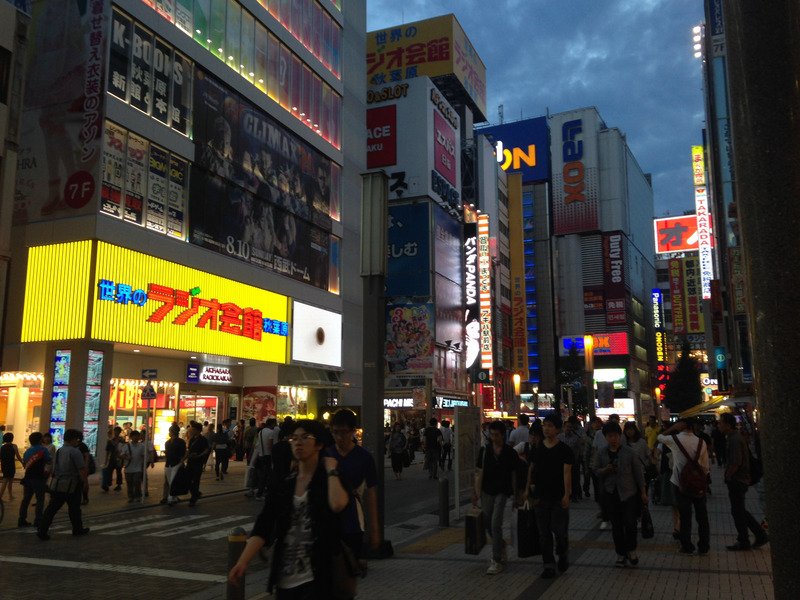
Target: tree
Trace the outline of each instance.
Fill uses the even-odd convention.
[[[690,355],[690,345],[688,341],[684,341],[679,360],[674,370],[669,375],[664,394],[664,402],[669,408],[671,412],[680,413],[699,404],[703,401],[703,391],[700,379],[700,363]]]

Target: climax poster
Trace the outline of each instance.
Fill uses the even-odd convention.
[[[194,103],[194,139],[196,146],[195,162],[192,167],[190,203],[191,225],[189,236],[191,242],[324,289],[328,288],[330,240],[331,162],[320,153],[293,136],[275,121],[201,70],[197,70]]]

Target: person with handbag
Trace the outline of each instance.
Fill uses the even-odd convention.
[[[268,488],[264,507],[257,519],[244,550],[229,573],[229,583],[238,586],[250,562],[264,546],[275,544],[267,587],[270,593],[276,590],[276,600],[305,600],[330,599],[353,593],[355,589],[343,590],[340,585],[342,579],[353,582],[343,557],[349,550],[342,542],[341,512],[348,506],[349,496],[341,481],[335,457],[321,456],[326,434],[324,426],[318,421],[298,420],[289,439],[297,466],[286,479]]]
[[[595,459],[595,473],[600,481],[601,501],[612,525],[612,535],[617,556],[615,566],[624,568],[627,562],[634,567],[640,562],[636,552],[637,546],[637,522],[640,512],[639,497],[645,506],[648,501],[641,459],[630,446],[621,445],[622,430],[616,422],[607,422],[602,429],[608,443],[605,449],[598,452]]]
[[[180,438],[180,428],[176,425],[172,425],[169,429],[169,438],[165,444],[165,456],[164,479],[162,498],[160,504],[167,504],[171,506],[178,502],[178,498],[171,493],[171,486],[179,470],[183,468],[182,462],[186,452],[186,442]]]
[[[89,528],[83,527],[81,507],[82,491],[88,489],[88,470],[83,456],[77,448],[82,439],[82,432],[75,429],[66,429],[64,436],[64,445],[55,453],[54,466],[54,475],[50,485],[51,499],[43,515],[37,533],[40,540],[45,541],[50,539],[48,531],[56,514],[66,502],[68,506],[69,515],[73,536],[80,536],[89,533]]]
[[[477,507],[479,498],[483,512],[484,526],[492,538],[492,558],[486,573],[493,576],[502,572],[506,558],[506,550],[502,532],[504,510],[508,498],[516,496],[516,468],[519,461],[518,455],[506,442],[506,426],[502,421],[496,420],[489,425],[490,444],[482,446],[478,458],[477,467],[480,472],[476,477],[476,482],[472,494],[472,505]]]

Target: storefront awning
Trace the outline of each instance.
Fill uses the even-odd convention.
[[[699,404],[678,414],[680,418],[686,418],[695,416],[703,413],[712,411],[724,406],[734,406],[738,403],[751,403],[755,401],[755,398],[750,396],[746,397],[722,397],[716,400]]]

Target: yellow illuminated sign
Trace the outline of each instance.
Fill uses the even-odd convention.
[[[193,352],[200,352],[286,364],[289,327],[289,299],[285,296],[98,241],[92,278],[84,277],[83,284],[57,297],[64,307],[65,320],[73,319],[86,321],[88,297],[90,299],[90,337],[95,339]],[[58,273],[50,263],[38,263],[36,276],[45,280],[54,278]],[[42,340],[70,339],[48,330]],[[68,245],[64,244],[47,247],[55,257]],[[26,305],[32,289],[26,289]],[[66,269],[62,260],[61,273]]]
[[[482,115],[486,115],[486,68],[453,14],[442,16],[367,33],[367,74],[369,86],[386,85],[421,76],[435,77],[446,75],[455,75]]]
[[[80,339],[85,337],[89,297],[87,292],[90,284],[92,242],[87,241],[69,243],[31,248],[29,252],[21,338],[21,342]]]
[[[704,155],[702,146],[692,146],[693,174],[695,186],[705,186],[705,176]]]

